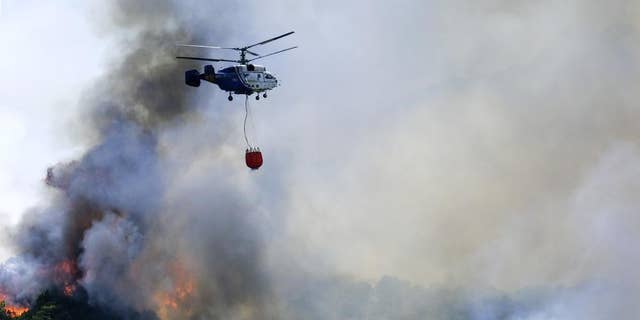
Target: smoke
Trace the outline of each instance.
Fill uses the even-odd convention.
[[[88,103],[96,107],[88,109],[95,114],[89,116],[101,128],[108,127],[112,121],[132,121],[147,128],[152,127],[163,121],[167,121],[187,112],[189,104],[185,103],[189,94],[175,76],[183,72],[184,66],[176,62],[174,56],[176,39],[191,39],[180,26],[181,22],[174,15],[171,1],[163,1],[158,3],[114,1],[105,5],[110,14],[106,32],[119,35],[123,38],[115,49],[122,50],[121,56],[114,57],[118,64],[101,80],[106,82],[98,85],[89,92]]]
[[[91,303],[120,314],[149,311],[161,319],[465,319],[632,318],[640,312],[634,302],[640,293],[635,267],[640,256],[631,244],[638,241],[638,130],[634,120],[640,117],[635,86],[638,81],[638,6],[632,3],[583,1],[526,3],[497,1],[367,2],[292,2],[283,0],[265,6],[256,2],[236,9],[227,4],[161,1],[109,2],[98,22],[101,35],[115,41],[109,72],[86,91],[82,104],[82,135],[93,144],[78,160],[53,166],[46,182],[56,190],[49,206],[29,212],[10,238],[19,255],[0,267],[0,289],[16,303],[28,303],[45,288],[85,290]],[[292,27],[302,36],[300,52],[271,65],[286,82],[267,109],[256,109],[256,117],[270,126],[262,132],[271,155],[265,171],[251,176],[240,168],[232,110],[215,105],[217,95],[187,89],[180,78],[185,69],[201,66],[175,62],[174,42],[232,43],[233,33],[264,35],[263,29],[285,31]],[[231,27],[243,22],[243,32]]]
[[[628,200],[638,196],[632,178],[638,164],[634,152],[620,152],[620,143],[634,151],[640,133],[633,120],[640,116],[635,85],[639,80],[638,5],[623,1],[605,4],[589,1],[523,3],[498,1],[402,1],[400,5],[328,2],[299,5],[306,18],[313,17],[313,24],[300,23],[299,32],[315,40],[304,43],[305,53],[324,52],[314,56],[312,70],[291,72],[285,78],[300,76],[301,85],[287,83],[291,99],[300,110],[287,113],[286,119],[275,123],[286,138],[300,132],[314,132],[286,142],[295,152],[282,158],[297,165],[287,177],[291,185],[285,253],[300,257],[294,264],[311,274],[337,273],[374,284],[385,273],[426,288],[462,288],[452,293],[459,307],[475,300],[479,306],[465,318],[481,317],[483,310],[508,310],[508,305],[497,303],[483,289],[494,288],[511,300],[523,291],[533,291],[525,298],[541,303],[513,303],[507,318],[633,318],[639,311],[628,301],[640,291],[634,280],[638,272],[627,269],[635,264],[636,249],[620,246],[637,240],[636,204]],[[304,88],[324,87],[318,77],[331,83],[330,94],[314,95]],[[283,16],[286,10],[275,4],[266,15]],[[313,99],[298,99],[299,92],[313,95]],[[519,313],[518,309],[531,305],[530,313]],[[274,262],[281,268],[292,268],[291,264]],[[334,70],[329,77],[319,70]]]
[[[161,318],[226,318],[237,313],[254,318],[264,315],[269,285],[260,263],[261,241],[259,223],[251,213],[255,208],[245,203],[244,190],[210,174],[185,182],[179,180],[189,164],[173,165],[174,157],[190,159],[189,155],[172,153],[172,142],[163,133],[174,137],[186,122],[193,122],[199,115],[190,98],[192,92],[185,89],[181,76],[188,64],[179,63],[174,59],[175,41],[189,41],[198,35],[186,32],[175,4],[170,1],[137,2],[115,1],[107,4],[109,18],[100,25],[100,32],[117,38],[113,66],[83,97],[83,132],[94,145],[79,160],[58,164],[48,170],[46,180],[48,186],[58,189],[50,205],[27,214],[12,236],[19,256],[0,267],[0,287],[13,303],[29,304],[44,290],[53,289],[71,296],[86,291],[90,303],[125,317],[132,310],[142,312],[152,311]],[[213,140],[201,148],[218,154],[224,149],[224,140]]]

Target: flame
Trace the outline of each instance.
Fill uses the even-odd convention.
[[[79,274],[77,266],[74,260],[64,260],[56,265],[54,268],[54,276],[57,282],[62,285],[63,293],[68,296],[72,296],[76,290],[76,286],[75,281]]]
[[[73,284],[66,284],[63,289],[63,293],[67,296],[72,296],[76,289],[76,286]]]
[[[0,294],[0,301],[5,302],[5,306],[4,309],[8,315],[12,318],[15,318],[20,316],[26,312],[29,311],[29,308],[17,305],[11,304],[7,301],[7,296],[1,293]]]
[[[52,267],[42,271],[51,276],[57,285],[59,285],[65,295],[71,296],[75,293],[77,286],[76,281],[79,277],[80,274],[78,270],[76,262],[70,259],[59,262]],[[4,294],[0,288],[0,302],[5,302],[4,310],[11,318],[15,318],[19,317],[28,311],[29,311],[29,308],[21,305],[13,303],[12,299],[8,299],[10,295]]]
[[[188,280],[188,282],[178,285],[173,292],[167,292],[161,293],[162,303],[165,306],[177,310],[179,306],[183,305],[185,301],[193,295],[194,285],[192,280]]]
[[[196,290],[196,283],[191,274],[180,263],[174,263],[169,268],[169,275],[165,286],[161,290],[157,292],[154,299],[157,306],[157,314],[162,319],[168,319],[172,315],[179,314],[188,318],[191,314],[190,305]]]
[[[13,318],[18,317],[27,312],[28,310],[29,312],[29,308],[25,307],[15,306],[5,306],[5,310],[9,316],[10,316]]]

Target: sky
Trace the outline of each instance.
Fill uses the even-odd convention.
[[[225,149],[224,159],[237,157],[237,165],[225,179],[252,186],[256,193],[246,201],[260,203],[266,212],[279,212],[267,252],[276,270],[287,270],[280,257],[311,274],[336,274],[371,283],[387,275],[424,287],[492,288],[508,292],[540,287],[575,289],[579,294],[559,293],[567,307],[549,306],[546,314],[565,315],[605,291],[600,313],[590,312],[598,320],[616,310],[623,317],[638,311],[629,301],[640,295],[640,284],[634,267],[640,260],[640,253],[632,244],[640,240],[639,190],[640,159],[637,87],[640,63],[640,5],[630,1],[450,1],[307,1],[275,0],[268,4],[253,0],[240,8],[220,2],[218,12],[198,12],[199,1],[185,1],[177,14],[194,17],[194,28],[211,27],[211,36],[202,40],[214,45],[237,46],[293,30],[297,33],[269,46],[274,50],[296,44],[298,49],[260,61],[283,83],[267,99],[252,103],[255,140],[264,152],[265,165],[258,173],[246,174],[242,160],[241,101],[230,103],[216,87],[204,85],[196,90],[198,114],[196,124],[167,133],[175,154],[194,153],[187,164],[178,156],[175,163],[185,165],[185,178],[210,169],[207,141],[219,126],[229,129],[221,137],[238,149]],[[118,57],[112,28],[105,27],[100,3],[79,1],[59,3],[3,0],[0,20],[0,189],[0,227],[15,225],[26,211],[47,201],[52,192],[41,183],[48,166],[75,158],[93,142],[82,128],[82,96]],[[0,246],[0,258],[10,258],[12,248]]]
[[[104,56],[100,53],[102,45],[92,32],[86,17],[81,14],[79,1],[62,5],[38,1],[3,1],[0,22],[0,38],[2,43],[1,82],[4,88],[0,94],[0,125],[3,129],[0,141],[0,174],[2,178],[0,184],[0,214],[3,226],[15,225],[25,211],[41,202],[47,196],[43,184],[43,175],[48,167],[63,159],[68,159],[78,152],[79,145],[73,143],[69,128],[76,119],[68,117],[77,110],[77,100],[83,85],[101,72]],[[9,254],[4,246],[1,255],[5,260]]]

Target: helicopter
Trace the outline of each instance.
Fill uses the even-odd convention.
[[[190,44],[177,44],[177,46],[184,47],[215,49],[223,49],[239,51],[240,55],[240,59],[236,60],[213,58],[208,58],[185,56],[178,56],[175,58],[190,60],[220,62],[233,62],[239,64],[224,68],[216,72],[212,65],[205,65],[202,75],[198,70],[189,70],[185,72],[185,84],[194,87],[199,87],[202,80],[218,85],[221,90],[229,92],[228,100],[233,101],[233,94],[251,95],[256,93],[256,100],[260,100],[260,94],[262,93],[263,98],[267,98],[267,91],[273,89],[279,85],[277,78],[272,74],[266,70],[264,66],[253,64],[250,62],[297,48],[297,46],[291,47],[264,55],[261,55],[249,49],[261,45],[277,40],[290,35],[294,33],[293,31],[247,46],[241,47],[224,47]],[[247,60],[247,54],[254,57]]]

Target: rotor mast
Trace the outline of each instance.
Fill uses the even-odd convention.
[[[246,58],[246,54],[247,48],[240,48],[240,60],[238,62],[243,65],[245,65],[249,62]]]

